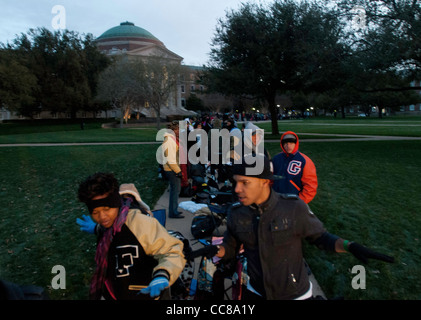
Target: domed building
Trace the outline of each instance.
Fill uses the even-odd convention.
[[[182,57],[167,49],[162,41],[158,39],[148,31],[140,27],[134,25],[134,23],[126,21],[119,24],[121,25],[112,28],[106,31],[95,40],[100,51],[108,55],[125,54],[139,56],[162,55],[166,58],[178,61],[180,64],[183,59]]]
[[[99,36],[95,41],[99,50],[109,56],[122,55],[127,55],[130,59],[139,58],[146,59],[151,56],[158,56],[169,60],[173,63],[181,64],[183,58],[170,50],[161,41],[148,31],[135,25],[134,23],[126,21],[117,26],[111,28]],[[177,91],[171,93],[166,106],[162,106],[161,111],[161,117],[176,115],[183,116],[191,116],[197,113],[185,109],[182,105],[181,91],[184,85],[180,83],[177,87]],[[140,108],[140,113],[147,117],[156,117],[154,110],[146,105]]]

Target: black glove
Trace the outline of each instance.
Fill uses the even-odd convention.
[[[348,249],[356,258],[360,260],[364,263],[367,264],[369,258],[374,259],[380,260],[386,262],[392,263],[394,262],[394,258],[374,251],[362,245],[355,242],[353,242],[348,245]]]
[[[175,176],[178,178],[182,179],[183,177],[181,170],[180,172],[178,172]]]
[[[209,259],[216,255],[217,254],[219,250],[218,246],[214,245],[210,245],[198,250],[190,252],[191,253],[186,254],[186,258],[187,260],[191,260],[197,257],[204,256]]]

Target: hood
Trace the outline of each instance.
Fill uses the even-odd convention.
[[[173,133],[168,131],[169,132],[165,132],[163,136],[165,137],[163,138],[167,137],[170,137],[175,138],[176,137]]]
[[[247,122],[247,123],[244,129],[247,129],[252,130],[252,135],[258,134],[256,135],[260,136],[259,141],[260,142],[263,135],[264,130],[250,122]],[[244,134],[244,144],[249,148],[254,150],[253,145],[251,137],[249,134]]]
[[[280,141],[280,145],[283,152],[286,153],[286,152],[283,147],[282,142],[282,141],[286,135],[291,134],[295,136],[296,138],[296,145],[292,153],[293,154],[294,154],[298,151],[299,147],[299,139],[296,133],[295,133],[291,131],[286,131],[281,137]]]
[[[150,211],[150,207],[144,202],[143,202],[137,189],[134,184],[130,183],[128,184],[121,184],[119,190],[120,195],[128,194],[133,196],[139,204],[141,206],[147,210],[148,211]]]

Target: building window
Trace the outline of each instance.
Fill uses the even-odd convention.
[[[415,104],[414,106],[413,104],[409,106],[409,111],[415,111]]]
[[[185,86],[183,85],[181,85],[181,93],[185,93]]]
[[[186,101],[183,97],[181,100],[181,105],[182,107],[186,107]]]

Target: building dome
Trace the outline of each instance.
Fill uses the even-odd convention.
[[[121,40],[125,39],[127,40],[134,39],[146,42],[154,43],[163,46],[163,43],[148,31],[144,29],[134,25],[134,23],[126,21],[127,22],[121,22],[119,26],[113,27],[106,31],[95,40],[98,42],[106,42],[116,40]]]

